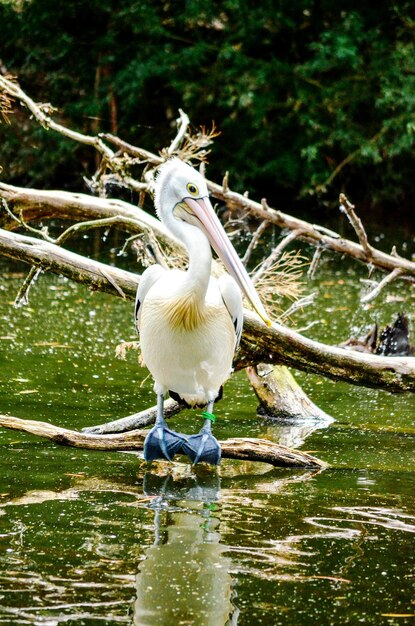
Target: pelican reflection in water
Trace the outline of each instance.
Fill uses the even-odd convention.
[[[144,485],[145,494],[160,494],[151,506],[154,510],[155,543],[146,550],[146,557],[142,562],[136,580],[137,599],[134,606],[134,625],[139,626],[166,626],[172,624],[194,624],[198,626],[215,626],[236,625],[238,613],[231,601],[232,595],[231,561],[224,553],[226,548],[220,543],[219,520],[215,511],[220,484],[218,475],[207,476],[203,479],[192,476],[175,483],[170,475],[162,478],[148,473]],[[160,480],[163,484],[160,490]]]

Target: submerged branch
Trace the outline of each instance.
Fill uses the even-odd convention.
[[[120,434],[104,435],[87,434],[55,426],[48,423],[30,420],[26,420],[10,416],[0,415],[0,426],[11,429],[26,432],[52,441],[56,444],[92,450],[111,451],[142,451],[147,431],[135,430]],[[227,458],[268,463],[277,467],[310,468],[322,469],[328,467],[326,463],[306,453],[285,447],[263,439],[239,438],[233,438],[219,442],[222,450],[222,458]]]

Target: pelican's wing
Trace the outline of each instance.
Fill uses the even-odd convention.
[[[241,291],[233,278],[227,274],[223,274],[218,281],[219,287],[222,299],[231,317],[235,329],[236,337],[235,350],[238,348],[242,334],[243,320],[243,308]]]
[[[136,296],[135,305],[134,316],[137,332],[139,334],[140,308],[149,290],[160,278],[164,274],[166,270],[156,263],[145,270],[141,277]]]

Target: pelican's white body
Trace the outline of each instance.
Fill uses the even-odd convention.
[[[187,289],[187,273],[177,270],[164,271],[147,293],[140,312],[140,342],[143,359],[155,381],[155,392],[164,394],[169,390],[175,391],[190,405],[207,403],[215,400],[223,383],[230,376],[236,340],[236,333],[229,313],[223,301],[218,281],[214,278],[210,279],[204,300],[198,303]]]

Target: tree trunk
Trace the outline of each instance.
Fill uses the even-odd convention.
[[[247,367],[246,372],[260,403],[258,412],[266,417],[288,422],[295,422],[299,420],[330,422],[334,419],[316,406],[305,393],[285,366],[273,366],[266,364],[260,363],[254,366]]]

